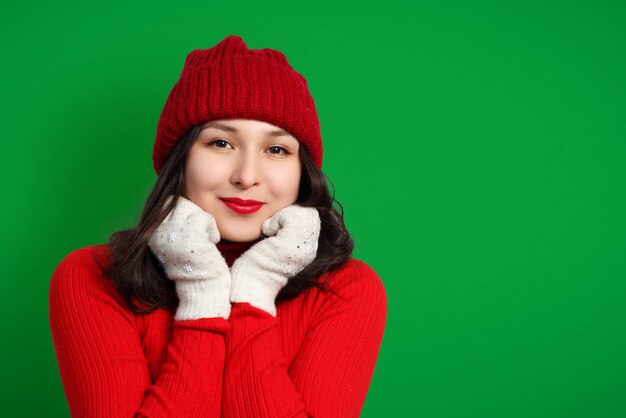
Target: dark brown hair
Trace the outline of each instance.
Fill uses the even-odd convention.
[[[183,194],[185,182],[184,171],[187,155],[189,150],[202,130],[201,126],[197,125],[188,130],[179,140],[165,164],[146,202],[137,226],[133,228],[114,232],[109,238],[108,243],[112,252],[109,262],[104,268],[105,275],[112,280],[117,291],[123,298],[131,310],[137,313],[149,313],[158,308],[174,309],[178,303],[174,282],[167,278],[162,267],[147,245],[152,234],[176,204],[176,199],[172,199],[168,206],[164,206],[169,195],[179,196]],[[304,146],[299,146],[299,157],[303,167],[297,202],[300,206],[315,207],[319,212],[321,226],[316,259],[294,277],[290,279],[277,296],[276,303],[294,298],[313,286],[326,291],[333,291],[325,280],[326,274],[339,267],[350,258],[354,245],[353,241],[345,226],[342,206],[334,197],[334,193],[329,190],[328,184],[332,184],[325,174],[314,164]]]

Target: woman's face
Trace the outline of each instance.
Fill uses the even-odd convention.
[[[239,242],[253,241],[261,237],[261,224],[281,209],[295,203],[298,195],[301,173],[301,165],[298,152],[300,144],[297,139],[279,127],[265,122],[246,119],[220,119],[205,123],[203,129],[188,152],[185,168],[185,187],[184,196],[214,216],[222,239]]]

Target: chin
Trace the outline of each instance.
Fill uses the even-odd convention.
[[[247,242],[254,241],[260,238],[262,234],[260,230],[256,231],[244,231],[238,230],[240,231],[220,231],[221,239],[234,242]]]

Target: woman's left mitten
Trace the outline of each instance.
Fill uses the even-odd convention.
[[[294,276],[312,262],[316,257],[321,224],[318,211],[314,208],[291,205],[280,210],[262,224],[262,231],[267,237],[253,246],[239,257],[233,264],[231,271],[231,289],[230,298],[231,302],[247,302],[276,316],[275,298],[290,278]]]

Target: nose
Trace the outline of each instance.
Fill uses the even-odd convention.
[[[258,184],[260,180],[259,165],[255,158],[247,153],[242,153],[237,160],[231,176],[231,183],[232,183],[244,189],[250,188]]]

